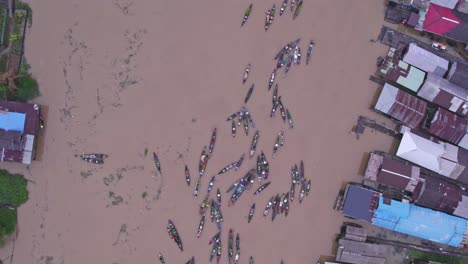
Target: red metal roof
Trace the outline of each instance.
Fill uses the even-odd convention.
[[[423,25],[423,29],[427,31],[441,35],[449,32],[453,29],[457,27],[462,21],[458,17],[453,14],[451,9],[434,4],[430,4],[429,8],[426,15]]]
[[[463,138],[467,133],[468,125],[467,120],[449,111],[442,108],[439,108],[438,112],[434,115],[433,119],[430,124],[430,128],[425,127],[430,133],[443,139],[453,144],[458,144]]]

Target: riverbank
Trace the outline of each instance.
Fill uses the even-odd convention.
[[[223,209],[225,229],[232,228],[241,235],[241,262],[246,262],[251,254],[258,263],[279,262],[282,257],[286,263],[304,263],[323,254],[332,254],[332,244],[343,218],[332,208],[337,192],[346,182],[358,179],[359,165],[367,152],[376,149],[389,150],[392,139],[380,133],[365,133],[359,141],[349,132],[360,114],[379,120],[385,119],[368,110],[377,86],[368,80],[369,73],[375,71],[375,58],[385,52],[385,46],[371,42],[379,33],[384,7],[380,1],[349,1],[340,3],[325,1],[306,2],[299,17],[293,21],[290,13],[277,18],[267,33],[263,30],[264,13],[274,2],[255,3],[249,22],[240,30],[242,15],[249,2],[212,1],[180,2],[81,1],[76,3],[51,0],[30,3],[34,13],[34,23],[26,38],[26,55],[41,88],[42,96],[35,101],[49,106],[42,159],[25,169],[22,165],[4,164],[12,172],[21,172],[36,183],[29,186],[31,200],[20,208],[19,236],[16,244],[14,263],[148,263],[155,260],[160,250],[169,262],[182,262],[194,255],[198,261],[208,261],[209,249],[205,243],[215,232],[215,225],[207,225],[201,238],[197,240],[195,235],[199,219],[197,212],[201,199],[192,199],[193,187],[186,187],[183,168],[187,162],[194,176],[202,147],[207,144],[213,127],[218,127],[218,141],[201,188],[205,192],[208,178],[247,151],[251,139],[240,132],[233,140],[226,117],[241,106],[247,89],[240,84],[246,63],[252,63],[251,81],[256,87],[248,106],[261,133],[258,150],[264,150],[270,159],[275,136],[284,124],[277,118],[270,120],[271,94],[267,93],[267,84],[273,65],[274,54],[285,44],[301,36],[303,53],[308,39],[314,39],[317,44],[310,65],[294,67],[285,79],[279,76],[280,92],[291,111],[296,125],[293,130],[287,130],[285,146],[270,164],[271,186],[255,199],[250,195],[241,198],[235,206]],[[289,167],[302,159],[305,163],[306,176],[312,180],[311,195],[300,205],[293,203],[289,216],[272,222],[256,215],[249,225],[246,220],[250,205],[255,201],[260,210],[272,195],[289,189]],[[110,156],[103,166],[91,166],[73,156],[82,152],[107,152]],[[246,160],[240,172],[227,174],[217,181],[215,187],[224,190],[254,165],[254,160]],[[168,236],[165,227],[169,218],[175,222],[184,242],[185,251],[181,254]],[[160,155],[164,178],[153,178],[154,166],[150,156],[143,155],[145,148]],[[143,192],[151,194],[142,199]],[[227,231],[223,238],[226,246]]]

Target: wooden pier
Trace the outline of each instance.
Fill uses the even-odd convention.
[[[399,139],[401,139],[402,135],[401,134],[398,130],[386,127],[385,125],[377,123],[376,121],[363,116],[359,116],[357,123],[358,124],[352,128],[351,133],[355,134],[357,139],[359,139],[360,135],[364,133],[366,127],[368,127],[375,130],[393,137]]]

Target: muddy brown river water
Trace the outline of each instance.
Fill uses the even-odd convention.
[[[254,129],[246,136],[241,128],[233,139],[226,117],[241,107],[249,85],[255,82],[255,89],[247,105],[260,132],[257,150],[263,150],[270,162],[270,185],[260,196],[245,193],[233,207],[227,207],[228,196],[225,192],[229,185],[255,166],[255,159],[246,159],[238,172],[231,171],[218,177],[211,195],[220,187],[222,193],[223,223],[221,263],[227,263],[227,240],[229,227],[241,235],[241,263],[247,263],[251,255],[257,263],[314,263],[320,255],[332,255],[334,239],[344,218],[332,208],[338,191],[348,181],[360,179],[358,172],[366,152],[377,149],[388,151],[393,140],[386,135],[368,132],[358,141],[349,132],[360,114],[380,118],[369,110],[378,86],[367,79],[375,70],[376,58],[387,52],[384,45],[369,41],[376,38],[383,21],[383,1],[365,0],[333,1],[323,0],[305,1],[301,14],[295,21],[290,11],[276,18],[268,32],[264,32],[265,11],[275,3],[278,10],[280,1],[255,1],[251,16],[243,28],[239,26],[248,1],[210,0],[187,1],[113,0],[91,1],[29,0],[33,13],[33,23],[26,36],[26,56],[39,83],[42,95],[34,101],[48,106],[42,158],[27,168],[19,164],[2,164],[6,169],[22,173],[34,183],[29,184],[30,200],[19,209],[19,232],[15,247],[13,264],[37,263],[60,264],[97,263],[104,264],[157,263],[158,252],[162,252],[167,263],[184,263],[193,255],[199,263],[208,263],[211,248],[207,243],[216,231],[216,226],[208,221],[200,238],[195,237],[199,221],[198,209],[212,175],[248,151]],[[270,118],[271,92],[267,91],[268,80],[275,65],[273,58],[281,47],[298,37],[305,56],[308,41],[312,39],[317,43],[310,65],[293,66],[286,78],[278,75],[279,93],[294,119],[295,128],[291,130],[279,117]],[[281,215],[273,222],[259,215],[272,195],[290,190],[290,166],[304,159],[306,177],[312,181],[311,193],[300,205],[294,200],[287,218]],[[196,171],[202,147],[209,143],[211,130],[218,127],[218,141],[202,181],[200,198],[192,198]],[[111,155],[102,166],[89,165],[74,156],[83,152],[103,152]],[[185,244],[181,253],[166,232],[167,219],[173,219]],[[274,139],[281,128],[286,128],[285,145],[275,158],[271,158]],[[151,155],[154,150],[160,155],[163,177],[153,177],[155,170]],[[248,82],[242,87],[243,68],[250,62],[253,66]],[[189,166],[192,176],[192,186],[187,188],[184,176],[184,164]],[[247,223],[248,210],[254,201],[258,209],[251,223]],[[0,253],[5,258],[11,250],[11,242]]]

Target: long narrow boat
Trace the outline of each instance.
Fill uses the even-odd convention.
[[[244,71],[243,80],[242,82],[244,85],[247,80],[248,79],[251,68],[251,64],[250,63],[248,64],[247,65]]]
[[[207,148],[205,145],[204,147],[201,154],[199,164],[199,175],[200,177],[203,176],[204,172],[205,172],[208,160],[207,152]]]
[[[259,138],[259,131],[257,130],[254,135],[250,146],[249,157],[250,158],[252,158],[256,150],[257,145]]]
[[[161,264],[165,264],[165,261],[163,255],[162,256],[161,252],[159,252],[159,259]]]
[[[212,134],[210,141],[208,152],[208,158],[210,158],[214,150],[215,145],[217,136],[217,128],[214,128]]]
[[[161,173],[161,165],[158,157],[156,153],[154,151],[153,153],[153,158],[156,168],[159,173],[160,175]]]
[[[260,194],[261,192],[269,186],[271,182],[266,182],[266,183],[260,186],[254,193],[254,195]]]
[[[232,264],[234,252],[233,230],[231,229],[229,230],[228,241],[228,260],[229,264]]]
[[[252,219],[255,212],[255,202],[251,207],[249,211],[248,219],[248,223],[250,223]]]
[[[309,46],[307,52],[306,61],[306,65],[308,65],[310,61],[313,48],[315,44],[313,40],[311,40],[309,44]]]
[[[170,236],[175,242],[181,251],[183,251],[183,247],[181,239],[179,234],[174,224],[171,220],[168,220],[168,223],[167,230]]]
[[[245,10],[242,23],[241,26],[241,27],[244,26],[244,25],[248,19],[252,10],[253,4],[250,4],[248,8]]]
[[[244,102],[246,105],[249,100],[254,90],[254,84],[252,84],[248,91],[244,100]]]
[[[296,19],[299,15],[302,8],[303,2],[304,1],[300,0],[298,3],[293,16],[293,19]]]
[[[288,2],[288,0],[284,0],[281,6],[279,14],[281,17],[284,12],[287,6]]]
[[[270,90],[275,80],[277,71],[278,70],[274,69],[271,75],[268,86],[268,90]]]
[[[195,259],[192,255],[192,257],[189,261],[188,259],[188,263],[187,261],[186,264],[195,264]]]
[[[187,183],[188,186],[190,186],[190,173],[187,165],[185,165],[185,179]]]
[[[205,217],[204,214],[201,218],[198,228],[197,234],[197,238],[199,238],[202,233],[203,229],[204,229],[205,221]]]

